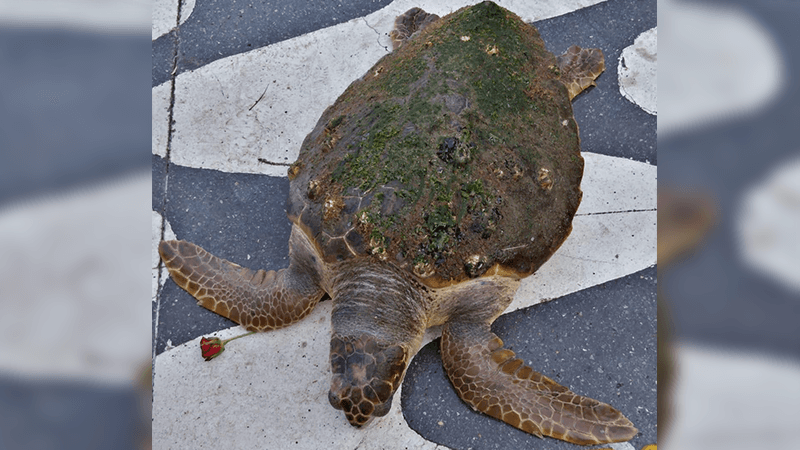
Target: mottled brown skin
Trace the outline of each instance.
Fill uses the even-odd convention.
[[[581,92],[590,87],[596,85],[594,80],[604,71],[605,65],[602,52],[598,49],[583,49],[573,44],[565,53],[556,58],[558,65],[562,72],[560,76],[568,90],[570,99],[574,98]]]
[[[326,292],[332,297],[331,380],[329,399],[333,407],[342,410],[350,424],[360,427],[387,413],[412,356],[419,350],[426,328],[443,324],[442,353],[444,367],[459,396],[472,407],[527,432],[585,445],[630,440],[638,431],[624,415],[607,404],[578,395],[526,366],[490,330],[490,325],[511,302],[522,277],[532,273],[551,256],[567,237],[581,197],[580,184],[583,166],[567,83],[583,90],[602,70],[602,52],[573,48],[559,63],[545,48],[535,29],[495,4],[486,2],[436,20],[417,8],[398,19],[399,50],[383,59],[339,98],[305,140],[298,160],[289,170],[291,185],[287,211],[292,224],[289,267],[276,271],[253,271],[213,256],[193,244],[181,241],[161,242],[159,252],[174,281],[207,308],[253,330],[271,330],[292,324],[308,314]],[[374,169],[391,173],[391,158],[402,142],[390,139],[414,137],[418,160],[401,159],[400,172],[422,167],[425,174],[414,192],[414,180],[377,180],[365,166],[346,165],[368,152],[389,166]],[[389,96],[381,89],[403,75],[402,66],[420,62],[418,77]],[[501,99],[481,97],[494,77],[502,75],[523,91],[509,92],[513,86],[499,86]],[[440,62],[450,78],[432,96],[424,97],[425,85],[441,73]],[[447,120],[430,124],[418,110],[439,103]],[[406,137],[390,121],[377,128],[372,126],[397,110],[404,111]],[[456,59],[462,44],[478,55]],[[505,60],[521,63],[501,73]],[[489,67],[491,77],[483,79],[480,71]],[[454,190],[435,190],[450,183]],[[505,108],[516,100],[521,108]]]
[[[290,237],[290,267],[277,271],[251,270],[212,255],[197,245],[183,241],[162,241],[159,246],[159,253],[174,282],[193,296],[200,305],[240,324],[250,331],[267,331],[282,328],[298,321],[310,313],[325,293],[320,287],[320,274],[319,265],[315,265],[312,247],[305,236],[294,228]]]
[[[534,371],[515,356],[513,351],[503,348],[503,341],[491,332],[488,323],[480,324],[458,321],[449,321],[442,331],[442,356],[445,369],[460,397],[475,408],[522,430],[540,437],[544,435],[583,445],[613,442],[625,437],[630,438],[635,434],[636,430],[628,419],[610,405],[573,393],[569,389]]]

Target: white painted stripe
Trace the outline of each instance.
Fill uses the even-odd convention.
[[[658,18],[662,41],[670,44],[661,46],[659,58],[661,63],[658,75],[659,111],[658,128],[659,136],[676,131],[684,131],[739,116],[752,114],[761,109],[777,96],[786,82],[786,74],[778,48],[770,33],[749,15],[737,7],[717,4],[712,6],[693,2],[681,2],[673,0],[658,0]]]
[[[40,376],[77,378],[95,382],[130,383],[150,357],[151,304],[141,301],[147,298],[146,278],[150,255],[145,243],[148,236],[151,180],[149,170],[126,179],[15,205],[0,211],[0,276],[3,312],[0,316],[0,328],[9,341],[0,352],[0,371],[36,377]]]
[[[175,28],[177,20],[178,8],[178,2],[182,0],[153,0],[152,21],[152,39],[154,40]],[[185,0],[181,8],[181,16],[178,24],[183,24],[193,12],[195,5],[195,0]]]
[[[581,184],[583,196],[580,206],[577,212],[578,216],[602,213],[637,210],[655,209],[657,202],[657,167],[648,163],[644,163],[624,158],[613,157],[589,152],[581,152],[584,159],[584,177]]]
[[[797,422],[796,405],[800,404],[800,366],[796,360],[772,358],[757,354],[690,345],[679,345],[676,349],[678,373],[674,400],[675,410],[675,420],[663,449],[690,450],[725,450],[788,449],[797,447]]]
[[[748,189],[743,196],[736,216],[737,236],[739,253],[747,265],[755,270],[768,276],[794,292],[800,292],[800,219],[800,154],[797,153],[785,161],[781,161],[774,167],[764,180]]]
[[[650,114],[657,115],[657,93],[656,84],[657,62],[657,28],[652,28],[639,35],[635,40],[633,44],[623,49],[618,64],[618,76],[621,95]]]
[[[604,447],[608,447],[614,450],[637,450],[628,442],[621,442],[623,443],[618,443],[604,444]]]
[[[109,33],[145,33],[151,25],[151,0],[109,0],[103,1],[81,0],[0,0],[0,25],[42,28],[67,28],[93,30]]]
[[[152,88],[152,114],[151,118],[152,122],[151,134],[152,146],[152,153],[165,159],[168,140],[169,115],[170,93],[170,88],[171,84],[167,82]]]
[[[213,169],[227,172],[260,173],[275,176],[286,176],[286,167],[270,165],[259,162],[260,158],[276,163],[288,164],[296,160],[302,140],[312,130],[322,113],[353,81],[361,76],[383,56],[391,46],[388,36],[397,15],[414,6],[420,6],[431,12],[443,15],[469,3],[462,0],[441,2],[417,2],[410,0],[398,0],[373,14],[259,49],[222,59],[177,77],[174,111],[175,126],[171,146],[171,162],[188,167]],[[551,17],[593,4],[598,1],[544,2],[499,2],[529,21]],[[154,153],[166,143],[166,117],[162,112],[165,93],[154,88],[154,107],[158,103],[159,117],[154,116]]]

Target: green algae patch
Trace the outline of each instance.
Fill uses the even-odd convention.
[[[480,110],[487,117],[495,119],[512,111],[518,111],[528,108],[530,103],[523,93],[529,82],[525,75],[525,64],[529,62],[526,52],[531,50],[530,46],[526,47],[520,33],[520,26],[527,26],[510,17],[497,5],[484,3],[460,12],[454,20],[454,26],[441,29],[432,37],[439,40],[436,65],[445,73],[457,73],[470,79],[469,86],[474,93]]]
[[[360,79],[354,82],[325,113],[303,144],[293,175],[289,211],[332,211],[323,203],[350,205],[327,215],[318,232],[334,238],[346,234],[356,253],[391,261],[434,285],[475,277],[497,264],[522,275],[533,272],[565,238],[581,196],[579,187],[583,167],[577,130],[567,92],[558,77],[554,56],[547,51],[537,31],[512,13],[492,3],[485,2],[439,19],[396,51],[384,57]],[[309,186],[327,195],[304,196]]]

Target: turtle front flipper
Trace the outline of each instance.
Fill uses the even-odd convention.
[[[394,29],[389,33],[392,40],[393,50],[397,50],[415,33],[423,29],[430,24],[439,19],[438,15],[428,13],[420,8],[414,7],[396,18]]]
[[[561,79],[568,89],[570,100],[574,99],[579,93],[588,88],[595,85],[594,80],[599,77],[605,69],[604,57],[601,49],[595,48],[581,48],[575,44],[567,49],[565,53],[556,57]]]
[[[319,260],[313,253],[312,245],[295,225],[289,242],[290,252],[290,267],[277,271],[253,270],[245,268],[213,255],[196,245],[185,241],[162,241],[159,246],[159,253],[175,283],[195,297],[200,305],[240,324],[251,331],[265,331],[284,327],[298,321],[310,313],[324,294],[324,290],[320,287]]]
[[[627,441],[636,435],[638,431],[624,415],[609,405],[574,393],[550,379],[534,371],[515,356],[513,351],[503,348],[503,341],[492,333],[488,323],[452,322],[445,323],[442,334],[441,347],[444,368],[460,397],[473,408],[539,437],[547,436],[582,445]]]

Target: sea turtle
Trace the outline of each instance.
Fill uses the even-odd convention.
[[[572,47],[558,59],[546,50],[537,30],[495,3],[485,2],[439,18],[416,8],[397,18],[393,50],[335,100],[303,142],[298,159],[289,169],[290,189],[286,212],[292,223],[289,266],[278,271],[250,270],[212,255],[196,245],[182,241],[160,242],[159,252],[174,281],[198,300],[199,304],[252,330],[263,331],[285,327],[305,317],[326,293],[332,298],[331,375],[330,401],[357,428],[389,411],[393,396],[428,327],[442,325],[441,353],[445,370],[460,397],[472,407],[534,435],[553,437],[580,445],[630,440],[638,431],[622,413],[607,404],[578,395],[528,367],[490,330],[491,323],[508,307],[522,279],[537,270],[566,239],[581,198],[582,158],[570,100],[605,70],[601,50]]]

